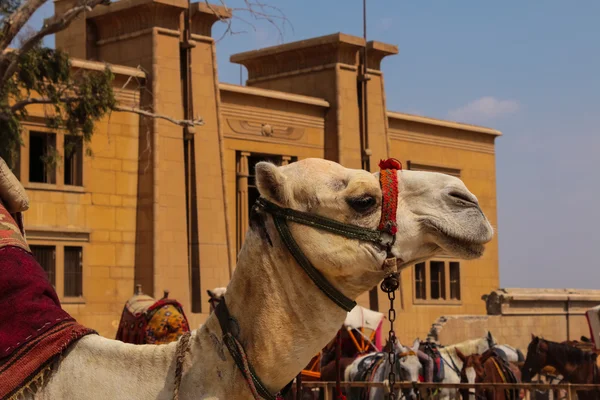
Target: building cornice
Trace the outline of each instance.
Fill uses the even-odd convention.
[[[330,107],[329,102],[319,98],[282,92],[271,90],[252,87],[242,86],[224,83],[219,83],[219,90],[228,92],[244,94],[245,95],[256,96],[292,102],[315,106],[326,108]]]
[[[144,79],[146,78],[146,73],[139,69],[131,67],[100,62],[87,60],[77,59],[71,59],[71,64],[73,68],[90,70],[97,71],[104,71],[108,67],[112,73],[118,76],[132,77]]]
[[[388,111],[387,114],[388,118],[393,119],[406,121],[449,128],[496,136],[500,136],[503,134],[499,131],[491,128],[480,126],[438,119],[434,118],[415,115],[398,112]]]

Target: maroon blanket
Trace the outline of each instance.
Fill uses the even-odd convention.
[[[5,399],[19,392],[33,381],[76,340],[85,335],[95,332],[78,324],[69,314],[62,309],[59,300],[44,271],[27,249],[22,236],[15,234],[16,223],[0,203],[0,399]]]

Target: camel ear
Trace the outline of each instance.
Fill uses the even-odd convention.
[[[255,165],[256,181],[258,189],[261,195],[267,199],[283,205],[287,205],[288,201],[286,177],[281,173],[278,167],[271,163],[267,162],[260,162]]]
[[[466,357],[457,347],[455,350],[457,355],[462,362],[465,363],[466,361]]]
[[[420,340],[418,338],[413,342],[412,351],[416,353],[419,349],[420,344]]]
[[[211,290],[207,290],[207,293],[211,298],[215,296],[213,292]]]
[[[532,341],[536,339],[536,337],[533,333],[531,334],[532,340]]]

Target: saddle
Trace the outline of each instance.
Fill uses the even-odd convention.
[[[482,364],[489,360],[493,362],[496,369],[498,373],[501,377],[504,383],[520,383],[517,377],[512,370],[510,362],[508,362],[505,354],[503,358],[498,349],[493,348],[484,353],[481,360]],[[505,389],[506,397],[510,400],[519,400],[519,391],[515,389]]]
[[[434,382],[438,383],[443,381],[445,377],[444,366],[444,362],[440,352],[437,344],[433,342],[423,342],[421,345],[421,350],[433,360],[434,369],[433,376]]]
[[[157,301],[153,298],[144,294],[136,294],[126,302],[122,314],[118,330],[115,338],[126,343],[137,344],[163,344],[175,341],[183,334],[190,331],[189,324],[185,315],[181,304],[177,301],[173,299],[164,298]]]

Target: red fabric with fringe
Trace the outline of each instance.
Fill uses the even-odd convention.
[[[392,159],[381,160],[379,164],[380,170],[380,184],[382,191],[383,199],[381,220],[377,230],[386,232],[394,236],[397,232],[397,224],[396,220],[398,193],[398,180],[397,171],[403,169],[401,164],[398,160],[390,158]]]
[[[97,332],[80,325],[61,307],[59,300],[44,271],[31,254],[25,250],[26,246],[22,237],[14,233],[20,231],[12,217],[7,218],[5,208],[0,204],[1,221],[0,226],[0,297],[0,399],[6,399],[18,393],[38,377],[76,340],[85,335]]]

